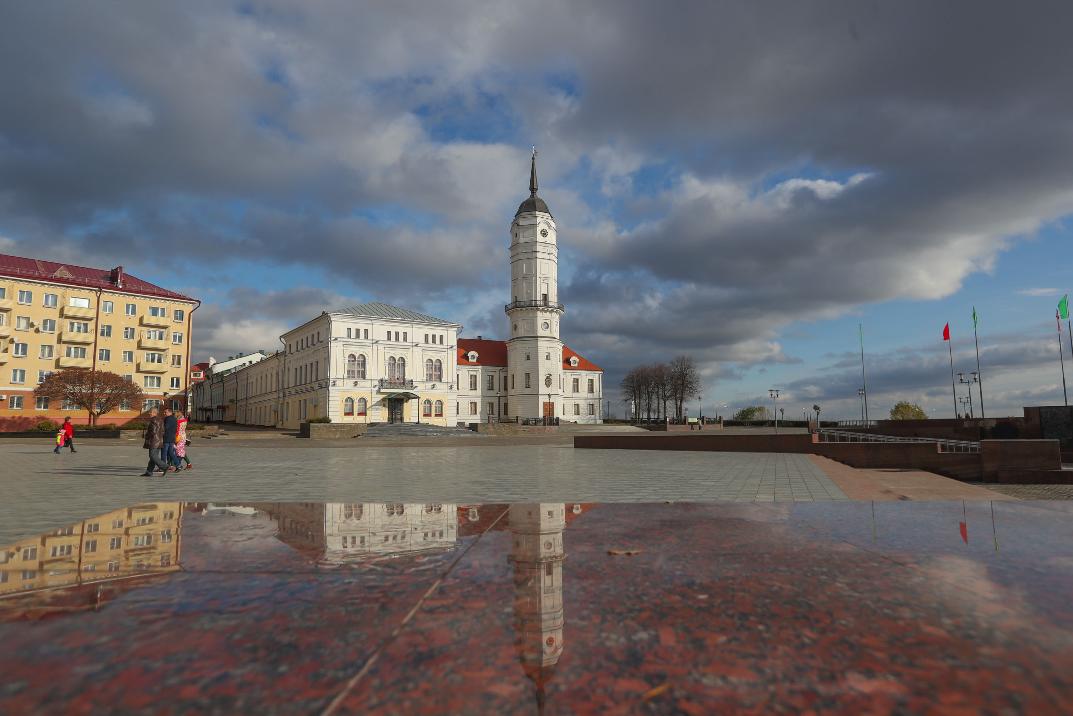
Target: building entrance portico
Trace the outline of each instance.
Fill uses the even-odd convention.
[[[387,398],[387,405],[388,423],[399,423],[403,422],[403,407],[406,401],[401,397]]]

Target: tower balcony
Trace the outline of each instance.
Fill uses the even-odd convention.
[[[508,314],[515,310],[530,308],[541,308],[562,313],[565,312],[565,306],[559,302],[555,302],[545,299],[535,299],[537,300],[515,301],[504,306],[504,310]]]

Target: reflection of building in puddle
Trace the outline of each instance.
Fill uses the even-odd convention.
[[[40,590],[76,587],[80,585],[173,571],[179,568],[180,544],[179,534],[184,505],[178,501],[142,504],[120,509],[33,537],[0,548],[0,597]]]
[[[523,503],[509,506],[509,525],[512,539],[509,559],[514,568],[514,616],[515,644],[525,673],[535,683],[538,707],[543,708],[545,686],[552,676],[563,650],[564,613],[562,571],[564,558],[563,533],[566,523],[566,506],[562,503]]]
[[[277,503],[256,505],[277,520],[279,539],[298,550],[307,553],[316,561],[329,564],[441,550],[453,547],[457,539],[457,505],[441,503]]]

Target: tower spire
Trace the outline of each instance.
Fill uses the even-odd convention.
[[[534,144],[532,148],[531,168],[530,185],[531,198],[537,196],[538,187],[538,183],[535,163],[537,154],[537,150]]]

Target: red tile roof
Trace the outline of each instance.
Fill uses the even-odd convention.
[[[479,365],[507,367],[507,346],[505,341],[485,339],[467,339],[459,338],[458,343],[458,362],[459,366],[468,365]],[[563,370],[571,370],[602,371],[600,367],[585,358],[564,344],[563,349]],[[476,351],[478,356],[476,361],[469,361],[467,354],[471,351]],[[570,358],[575,356],[579,361],[577,368],[570,366]]]
[[[458,343],[458,365],[466,365],[507,366],[507,347],[505,341],[484,339],[467,339],[459,338]],[[470,361],[467,354],[471,351],[477,351],[478,357],[476,361]]]
[[[100,269],[59,263],[50,261],[0,254],[0,276],[5,277],[47,281],[67,285],[106,289],[114,292],[152,296],[177,300],[190,301],[196,300],[182,294],[165,289],[128,274],[123,274],[123,284],[120,289],[112,280],[112,269]]]

